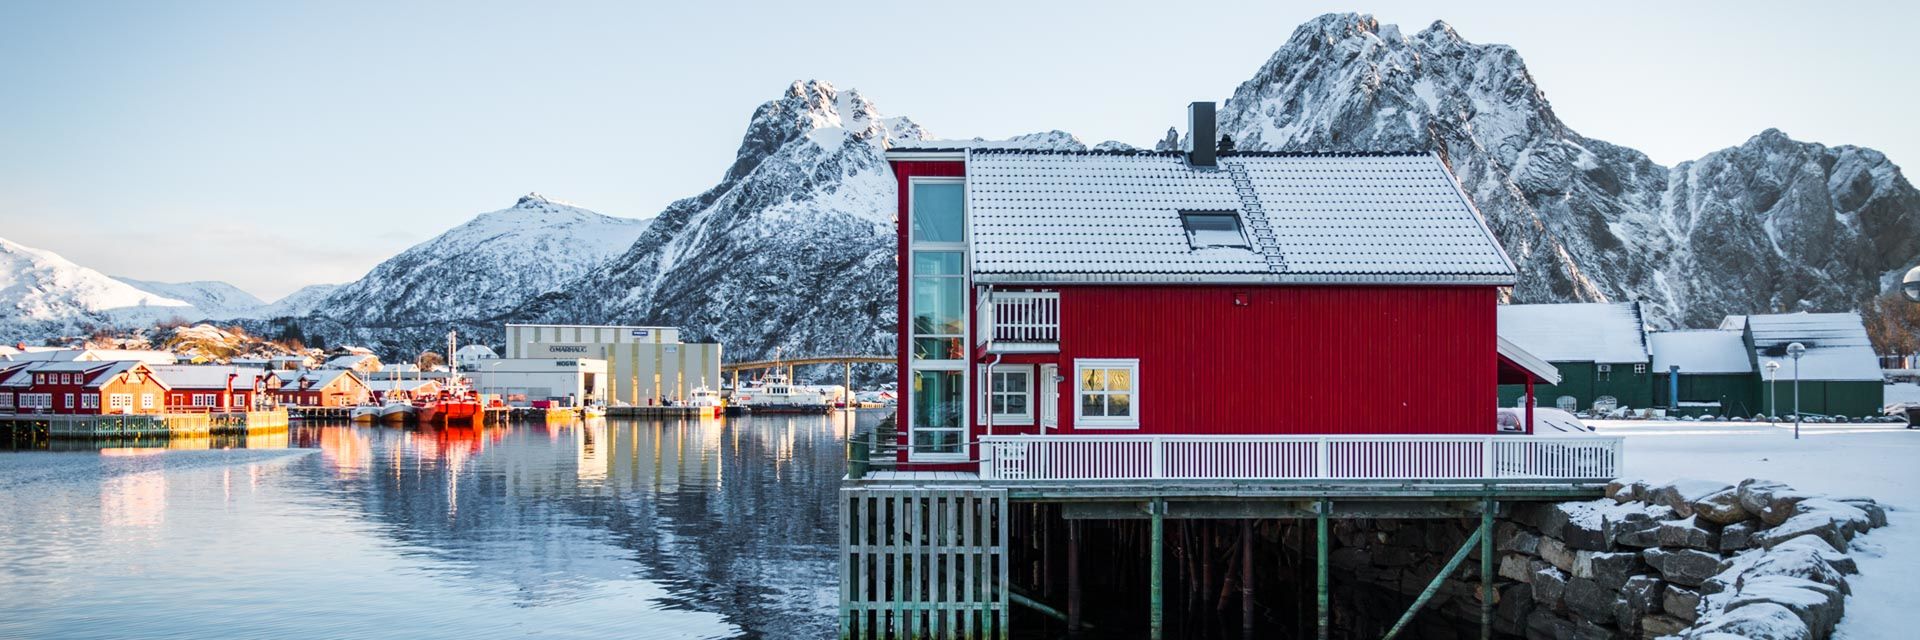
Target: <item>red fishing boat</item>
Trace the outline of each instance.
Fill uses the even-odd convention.
[[[416,404],[416,415],[421,424],[448,425],[471,425],[481,421],[482,407],[481,400],[459,373],[457,361],[449,359],[450,373],[447,384],[437,396]],[[449,332],[448,354],[457,352],[457,334]]]

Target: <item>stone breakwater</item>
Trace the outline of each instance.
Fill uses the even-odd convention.
[[[1610,483],[1606,498],[1589,501],[1503,504],[1495,529],[1495,625],[1500,634],[1550,640],[1593,640],[1676,637],[1685,640],[1825,640],[1843,615],[1848,579],[1858,568],[1849,554],[1853,538],[1888,523],[1884,509],[1870,498],[1814,496],[1765,479],[1736,484],[1688,480],[1659,485],[1627,480]],[[1355,521],[1340,524],[1332,561],[1361,580],[1405,593],[1417,593],[1476,524],[1464,521]],[[1431,608],[1468,630],[1478,619],[1479,585],[1478,562],[1467,562],[1464,571],[1443,583]]]

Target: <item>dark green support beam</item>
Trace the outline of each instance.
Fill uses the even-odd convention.
[[[1491,516],[1482,518],[1482,523],[1431,581],[1405,613],[1385,635],[1382,640],[1391,640],[1398,635],[1433,596],[1447,577],[1455,571],[1483,540],[1491,538]]]
[[[1149,618],[1149,640],[1162,640],[1164,636],[1163,577],[1164,518],[1167,504],[1162,500],[1157,498],[1148,504],[1151,512],[1150,537],[1150,549],[1149,594],[1150,601]]]
[[[1328,640],[1330,635],[1329,576],[1329,517],[1332,506],[1331,501],[1323,498],[1318,502],[1316,522],[1317,620],[1317,640]]]
[[[1479,530],[1481,562],[1481,640],[1491,640],[1493,628],[1494,586],[1494,518],[1496,505],[1493,499],[1487,498],[1482,509],[1480,531]]]

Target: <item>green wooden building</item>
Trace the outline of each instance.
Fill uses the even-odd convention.
[[[1535,387],[1538,406],[1553,406],[1576,411],[1593,411],[1597,405],[1636,408],[1653,406],[1651,358],[1642,314],[1637,302],[1603,303],[1504,305],[1498,310],[1498,329],[1500,336],[1557,367],[1562,379],[1558,384]],[[1521,385],[1502,385],[1499,389],[1500,406],[1519,406],[1526,390]]]
[[[1759,382],[1743,330],[1716,330],[1657,331],[1648,336],[1654,367],[1652,382],[1654,405],[1668,408],[1670,415],[1751,417],[1766,412],[1768,408],[1761,402]],[[1672,395],[1677,386],[1678,403]]]
[[[1801,411],[1808,414],[1854,417],[1878,415],[1884,404],[1885,388],[1879,361],[1872,348],[1861,317],[1856,313],[1804,313],[1730,316],[1723,321],[1721,329],[1740,330],[1754,370],[1758,405],[1772,407],[1777,391],[1778,415],[1789,415],[1793,412],[1796,377]],[[1797,341],[1808,349],[1796,364],[1788,353],[1788,345]],[[1771,382],[1765,379],[1767,362],[1776,362],[1780,365]]]

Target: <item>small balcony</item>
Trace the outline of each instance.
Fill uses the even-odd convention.
[[[986,304],[981,305],[984,334],[988,341],[988,351],[996,353],[1050,353],[1059,351],[1060,300],[1058,291],[997,291],[991,293]]]
[[[1618,476],[1622,454],[1622,438],[1615,436],[1459,436],[1437,435],[1397,436],[1057,436],[1016,435],[982,437],[978,479],[990,481],[1043,482],[1076,482],[1110,480],[1146,481],[1375,482],[1459,482],[1498,483],[1550,481],[1599,484]]]

